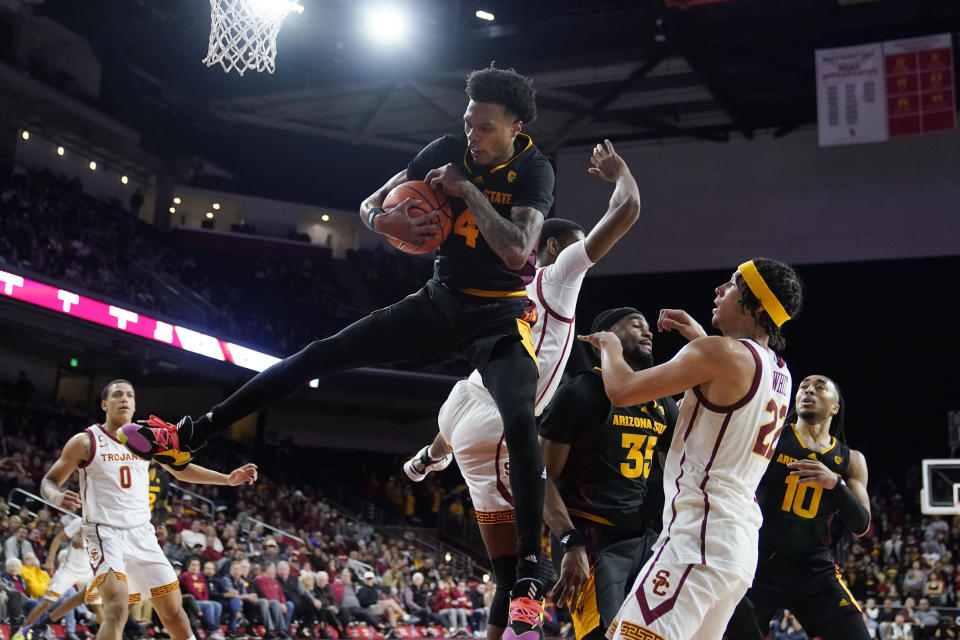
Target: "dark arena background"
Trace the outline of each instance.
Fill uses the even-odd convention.
[[[846,442],[867,458],[873,526],[862,539],[833,522],[833,555],[875,638],[956,637],[960,600],[960,455],[960,337],[960,135],[956,128],[960,3],[943,0],[636,0],[624,1],[306,0],[282,22],[273,73],[205,67],[212,7],[202,0],[0,0],[0,539],[7,558],[24,556],[16,544],[22,525],[39,564],[26,580],[4,571],[0,632],[9,639],[24,617],[7,606],[22,582],[31,601],[43,593],[48,552],[66,514],[40,500],[40,481],[70,436],[103,419],[99,392],[110,379],[125,378],[136,388],[137,418],[197,416],[275,360],[419,289],[431,274],[432,258],[404,255],[361,224],[358,206],[433,139],[463,130],[465,74],[493,63],[533,77],[539,115],[525,130],[556,167],[555,214],[588,228],[605,212],[611,188],[587,172],[592,146],[609,137],[636,177],[643,205],[636,226],[585,278],[575,327],[586,333],[595,314],[610,307],[637,306],[653,324],[661,308],[681,308],[708,326],[715,291],[744,260],[762,255],[794,264],[805,285],[804,309],[783,328],[794,384],[816,372],[838,381],[846,399]],[[225,472],[248,460],[259,465],[260,481],[243,489],[192,485],[155,472],[149,491],[161,545],[178,572],[196,555],[214,564],[208,582],[222,580],[232,560],[249,559],[251,590],[267,561],[286,561],[293,576],[326,572],[335,598],[342,598],[345,571],[358,582],[371,571],[378,589],[401,606],[415,571],[424,575],[434,611],[464,610],[467,623],[423,624],[381,612],[340,628],[304,613],[304,598],[283,629],[268,630],[255,615],[245,616],[235,636],[373,637],[483,636],[493,580],[468,493],[455,463],[417,485],[407,480],[402,463],[435,437],[439,406],[470,366],[454,363],[371,368],[330,376],[237,423],[198,454],[200,463]],[[136,607],[123,634],[131,640],[163,633],[155,615]],[[44,633],[71,639],[96,632],[94,617],[83,613],[74,626],[46,625]],[[548,602],[548,635],[575,638],[566,610]],[[668,361],[685,343],[678,335],[654,333],[655,360]],[[216,640],[229,630],[226,606],[223,621],[193,620],[197,635]],[[887,598],[914,635],[888,636]],[[578,343],[565,374],[593,366],[592,354]],[[911,603],[926,597],[940,620],[924,627]],[[659,528],[663,496],[652,491],[647,516]],[[779,615],[769,638],[801,638],[802,630],[782,636]]]

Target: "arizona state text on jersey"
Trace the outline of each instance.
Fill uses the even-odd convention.
[[[436,140],[422,150],[409,164],[406,175],[412,180],[422,180],[430,170],[452,163],[467,175],[501,216],[510,219],[513,206],[532,207],[547,216],[553,204],[554,171],[549,161],[534,145],[530,137],[519,133],[514,146],[514,155],[505,163],[484,169],[475,168],[468,152],[466,137],[448,135]],[[473,215],[461,199],[454,197],[451,201],[454,217],[454,226],[451,234],[438,249],[434,267],[434,279],[462,291],[522,291],[535,275],[535,251],[531,253],[527,264],[519,271],[512,271],[490,247],[480,232]]]
[[[806,447],[796,430],[796,424],[791,424],[784,428],[775,452],[756,494],[763,513],[763,524],[760,531],[759,548],[761,556],[773,554],[829,557],[829,531],[830,521],[837,508],[831,492],[814,483],[798,484],[796,476],[791,476],[788,464],[800,459],[816,459],[842,478],[846,476],[849,463],[849,446],[834,439],[830,447],[823,451],[815,451]]]

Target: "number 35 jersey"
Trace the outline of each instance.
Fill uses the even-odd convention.
[[[453,164],[480,190],[497,213],[510,220],[512,207],[530,207],[547,216],[553,204],[554,172],[549,160],[534,145],[530,137],[519,133],[514,141],[514,154],[507,162],[491,167],[475,167],[468,151],[466,137],[448,135],[436,140],[423,149],[409,164],[406,174],[410,180],[423,180],[430,170]],[[473,214],[462,199],[451,198],[454,221],[453,231],[438,249],[434,267],[434,278],[450,287],[475,295],[488,295],[492,292],[522,292],[535,274],[535,246],[525,265],[519,270],[511,270],[493,250],[480,232]]]
[[[813,483],[798,484],[796,476],[791,476],[788,464],[801,459],[815,459],[842,478],[846,476],[849,463],[849,447],[834,438],[828,448],[822,451],[808,449],[793,425],[785,427],[773,458],[757,492],[757,498],[763,513],[763,524],[760,532],[759,549],[762,556],[773,554],[828,558],[830,539],[829,531],[831,519],[837,509],[832,493]]]
[[[91,456],[79,469],[80,492],[84,522],[122,528],[132,528],[149,522],[151,515],[149,508],[149,462],[133,456],[113,435],[106,432],[99,423],[85,429],[91,439]]]
[[[551,404],[545,409],[539,433],[545,439],[570,445],[569,454],[558,483],[558,489],[570,514],[578,517],[631,531],[644,529],[642,508],[648,492],[647,480],[658,451],[666,451],[672,436],[678,413],[676,403],[670,398],[628,407],[613,407],[605,392],[600,368],[580,373],[558,389]]]

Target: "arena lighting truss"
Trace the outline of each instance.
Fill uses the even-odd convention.
[[[257,372],[262,371],[280,360],[280,358],[183,327],[157,320],[148,316],[77,294],[73,292],[26,278],[20,275],[0,270],[0,295],[55,311],[119,331],[158,342],[212,359],[230,363]],[[318,388],[318,379],[310,382],[311,387]]]

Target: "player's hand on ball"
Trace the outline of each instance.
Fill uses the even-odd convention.
[[[237,486],[243,484],[252,484],[257,480],[258,474],[256,465],[252,463],[249,463],[236,469],[229,474],[227,484],[230,486]]]
[[[62,492],[53,498],[51,501],[54,505],[66,511],[71,512],[81,507],[81,500],[79,495],[75,492],[67,490]]]
[[[449,163],[441,168],[434,169],[427,173],[424,181],[432,187],[436,189],[441,189],[450,196],[462,198],[464,195],[464,191],[471,183],[466,177],[455,165]]]
[[[811,483],[815,483],[827,489],[834,489],[839,482],[839,476],[828,468],[818,460],[806,459],[801,459],[786,465],[792,470],[790,475],[798,477],[798,484]]]
[[[560,605],[566,604],[568,608],[572,611],[577,607],[581,589],[589,577],[589,565],[584,546],[571,547],[564,555],[561,564],[560,577],[554,588],[555,594],[555,602]]]
[[[614,182],[622,175],[630,171],[623,159],[616,153],[610,140],[606,138],[602,144],[597,144],[594,148],[590,160],[593,166],[587,171],[598,176],[608,181]]]
[[[375,219],[376,232],[395,238],[400,241],[416,245],[420,245],[427,241],[436,237],[440,234],[441,228],[437,220],[437,213],[415,217],[409,215],[408,210],[411,206],[424,204],[419,199],[407,198],[395,206],[387,210]]]
[[[662,332],[667,331],[676,331],[689,340],[693,340],[700,337],[705,337],[707,334],[701,325],[694,320],[687,312],[679,309],[661,309],[657,324],[658,330]]]
[[[582,341],[587,342],[598,349],[622,352],[622,345],[618,337],[610,331],[603,331],[587,335],[577,335],[578,339]]]

